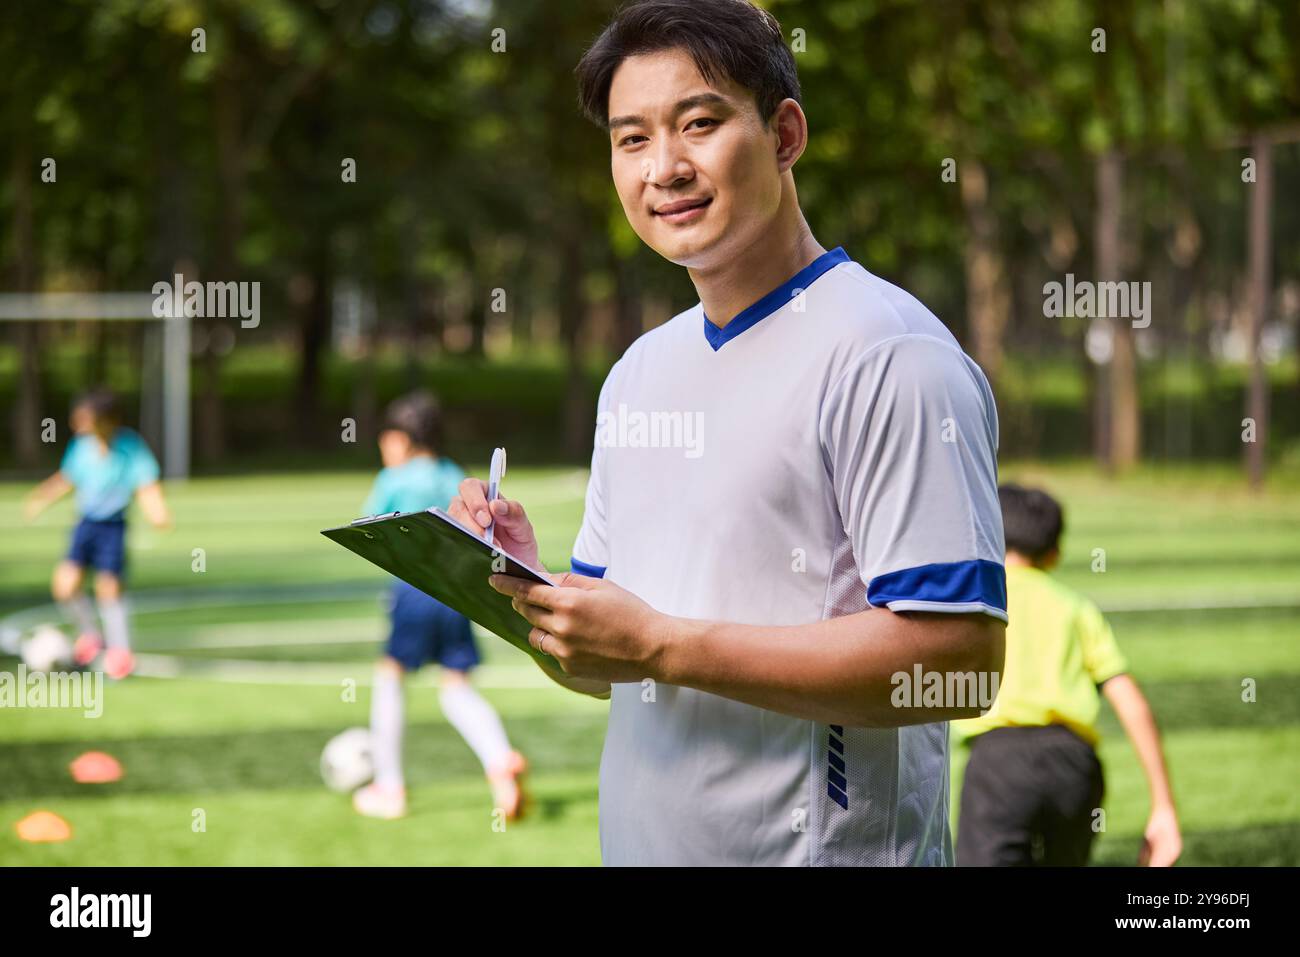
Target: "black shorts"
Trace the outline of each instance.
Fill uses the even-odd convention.
[[[956,856],[957,866],[1083,866],[1087,864],[1104,791],[1102,768],[1092,745],[1063,725],[999,728],[974,738],[962,785]]]

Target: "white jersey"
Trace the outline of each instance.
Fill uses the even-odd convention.
[[[583,521],[573,552],[573,570],[613,581],[668,615],[763,625],[801,625],[883,606],[895,611],[981,612],[1006,620],[1003,532],[996,486],[997,411],[986,378],[938,319],[910,294],[871,274],[835,248],[719,330],[697,305],[637,339],[612,369],[600,393],[596,439]],[[599,813],[603,860],[610,865],[839,865],[950,864],[947,722],[886,729],[843,727],[792,717],[693,689],[647,683],[614,684],[600,775]]]

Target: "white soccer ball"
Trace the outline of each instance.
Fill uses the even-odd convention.
[[[340,733],[328,742],[321,755],[321,774],[327,786],[340,793],[349,793],[369,782],[374,776],[371,736],[367,728],[355,727]]]
[[[73,644],[60,629],[50,624],[42,624],[35,628],[32,635],[23,645],[21,651],[22,660],[29,670],[35,672],[49,672],[65,670],[72,666],[73,658]]]

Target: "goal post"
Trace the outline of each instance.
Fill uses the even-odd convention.
[[[158,299],[150,293],[109,292],[105,293],[0,293],[0,321],[112,321],[116,320],[157,322],[161,324],[161,384],[160,395],[162,444],[160,454],[163,476],[170,479],[187,479],[190,471],[190,359],[191,319],[182,313],[175,315],[171,297],[165,297],[166,315],[158,317],[153,308]],[[141,381],[142,396],[150,386],[145,375]]]

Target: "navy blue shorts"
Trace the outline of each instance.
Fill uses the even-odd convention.
[[[479,663],[480,658],[467,618],[423,592],[400,580],[393,587],[389,597],[389,610],[391,630],[385,649],[386,654],[400,662],[405,669],[413,671],[433,659],[446,668],[467,672]]]
[[[75,527],[67,559],[79,565],[121,576],[125,567],[125,540],[126,522],[121,516],[106,520],[96,520],[82,518]]]

